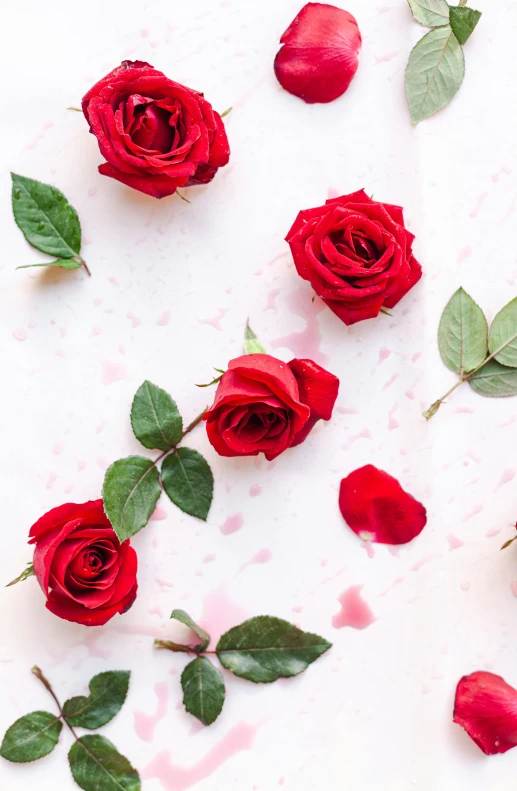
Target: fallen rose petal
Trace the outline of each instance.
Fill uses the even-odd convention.
[[[426,508],[412,496],[404,491],[397,480],[385,472],[372,465],[367,465],[354,471],[341,481],[339,497],[339,506],[342,514],[349,527],[363,540],[392,545],[407,543],[417,536],[426,524]]]
[[[506,683],[502,677],[486,671],[477,671],[463,677],[459,682],[456,691],[453,720],[457,724],[463,727],[471,738],[485,754],[490,755],[498,753],[504,753],[517,745],[517,690]]]
[[[302,99],[307,103],[328,103],[342,95],[348,88],[357,70],[358,64],[358,55],[361,45],[361,35],[355,18],[346,11],[331,5],[319,3],[308,3],[302,9],[281,37],[280,41],[283,46],[277,54],[274,64],[275,75],[284,89]]]

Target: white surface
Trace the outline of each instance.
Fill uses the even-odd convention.
[[[38,2],[5,3],[0,54],[3,89],[1,169],[2,240],[1,337],[3,372],[0,413],[3,485],[0,580],[12,579],[32,556],[24,541],[32,523],[51,506],[99,497],[105,465],[141,448],[131,435],[128,417],[134,391],[146,377],[172,392],[187,421],[201,410],[213,393],[193,387],[239,353],[246,316],[267,347],[285,359],[311,354],[342,379],[337,409],[331,424],[320,424],[306,443],[273,462],[219,459],[200,428],[188,440],[211,461],[217,486],[207,525],[183,515],[163,497],[167,518],[153,522],[133,540],[140,559],[138,600],[128,614],[95,631],[61,621],[48,613],[34,579],[0,594],[0,732],[24,712],[53,706],[46,692],[29,673],[34,662],[42,667],[62,699],[80,692],[94,673],[119,667],[133,670],[129,701],[103,732],[142,770],[165,749],[174,765],[164,791],[185,790],[221,752],[220,741],[241,721],[254,727],[253,746],[235,753],[195,786],[196,791],[293,789],[426,790],[453,788],[477,791],[514,789],[517,752],[487,759],[451,721],[455,684],[469,670],[489,668],[517,686],[515,551],[498,552],[517,517],[516,479],[499,487],[505,470],[516,468],[517,399],[484,400],[463,386],[427,426],[419,414],[455,381],[438,357],[436,332],[441,309],[460,284],[492,315],[517,293],[515,238],[515,44],[517,9],[510,0],[476,0],[484,18],[466,48],[466,81],[449,109],[413,130],[403,94],[403,71],[412,45],[425,31],[412,19],[404,0],[346,0],[364,35],[360,67],[348,94],[329,106],[309,106],[282,91],[271,71],[279,37],[301,6],[300,0],[250,0]],[[101,156],[82,116],[68,111],[95,81],[126,58],[147,60],[172,78],[203,91],[218,110],[235,107],[226,120],[232,159],[209,186],[189,190],[190,205],[172,196],[159,202],[96,174]],[[283,238],[298,210],[323,203],[329,188],[344,193],[363,187],[378,199],[403,205],[425,276],[389,317],[346,328],[297,276]],[[215,633],[245,616],[265,612],[288,618],[333,640],[334,649],[296,680],[259,687],[228,676],[226,705],[216,725],[200,731],[179,705],[182,656],[152,651],[152,635],[175,633],[167,614],[180,605]],[[370,461],[391,473],[428,508],[429,522],[421,536],[395,556],[380,546],[371,559],[338,514],[337,489],[343,475]],[[27,246],[11,217],[9,169],[59,186],[78,210],[87,243],[83,253],[93,274],[14,270],[14,266],[42,258]],[[74,789],[66,762],[67,733],[59,747],[43,762],[22,766],[0,763],[1,788]],[[378,619],[364,631],[332,628],[339,594],[356,583]],[[156,681],[169,697],[149,744],[134,729],[134,712],[157,712]],[[242,512],[243,528],[229,536],[219,531],[227,516]],[[269,563],[239,569],[264,547],[273,554]],[[161,791],[158,779],[148,779],[143,791]],[[449,552],[450,533],[465,543]],[[250,498],[249,489],[258,483],[263,494]],[[12,335],[19,328],[28,334],[22,343]],[[205,322],[220,315],[220,330]],[[168,310],[169,324],[156,323]]]

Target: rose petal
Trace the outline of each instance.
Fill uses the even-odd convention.
[[[310,359],[294,359],[288,364],[296,379],[299,390],[300,400],[310,408],[310,415],[309,419],[302,429],[296,435],[290,447],[293,447],[303,442],[318,420],[322,419],[327,421],[331,418],[333,409],[339,391],[339,379]]]
[[[427,521],[425,507],[408,493],[404,491],[397,480],[385,472],[372,465],[367,465],[354,471],[341,481],[339,497],[339,505],[342,515],[349,526],[361,539],[386,544],[403,544],[409,542],[421,532]]]
[[[361,36],[355,18],[345,10],[330,5],[318,3],[309,3],[304,6],[280,39],[282,46],[275,59],[274,68],[276,77],[284,89],[310,103],[325,103],[330,102],[342,95],[348,88],[357,70],[358,64],[358,55],[361,45]]]
[[[471,738],[486,755],[506,752],[517,745],[517,690],[506,683],[502,677],[486,671],[477,671],[461,678],[456,690],[453,721],[463,727]]]

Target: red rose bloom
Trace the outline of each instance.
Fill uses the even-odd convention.
[[[372,465],[367,465],[354,471],[341,481],[339,496],[339,505],[342,515],[350,528],[363,540],[392,545],[407,543],[417,536],[423,529],[427,521],[426,510],[423,505],[412,496],[403,490],[399,482],[392,476]]]
[[[290,246],[296,268],[302,278],[309,281],[316,292],[338,317],[348,325],[377,316],[382,307],[393,308],[421,277],[422,270],[412,253],[413,236],[404,226],[403,210],[399,207],[374,201],[362,191],[328,200],[324,206],[301,211],[286,238]]]
[[[219,168],[226,165],[229,159],[229,147],[222,119],[200,93],[171,80],[148,64],[140,61],[125,61],[91,88],[82,100],[82,110],[90,126],[90,130],[97,138],[100,150],[108,162],[99,166],[99,172],[156,198],[160,198],[173,194],[178,187],[209,183]]]
[[[213,405],[205,414],[209,441],[221,456],[250,456],[263,452],[268,460],[274,459],[285,450],[304,441],[318,419],[329,420],[338,394],[339,382],[338,378],[310,360],[293,360],[287,364],[267,354],[248,354],[232,360],[219,383]]]
[[[348,88],[358,68],[358,56],[362,41],[357,22],[351,14],[344,10],[331,5],[319,3],[308,3],[301,10],[282,36],[280,40],[282,47],[277,54],[274,64],[275,75],[284,89],[308,103],[325,103],[330,102],[342,95]]]
[[[462,678],[458,684],[455,699],[453,721],[463,727],[471,738],[485,754],[490,755],[498,753],[504,753],[517,745],[517,690],[506,683],[502,677],[486,671],[476,671]]]
[[[29,534],[31,544],[35,544],[34,559],[34,572],[47,600],[46,607],[54,614],[66,620],[92,626],[104,624],[116,614],[126,612],[132,605],[136,597],[137,587],[137,555],[127,540],[121,544],[104,512],[102,499],[81,504],[68,503],[54,508],[38,520],[32,527]]]

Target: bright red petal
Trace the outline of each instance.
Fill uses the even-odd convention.
[[[310,103],[325,103],[330,102],[342,95],[347,89],[356,72],[358,65],[358,55],[361,45],[361,36],[355,18],[345,10],[327,4],[315,3],[308,3],[301,10],[281,38],[282,47],[277,54],[274,65],[275,75],[284,89]]]
[[[517,690],[507,684],[502,677],[485,671],[476,671],[462,678],[458,684],[456,691],[453,721],[463,727],[471,738],[486,755],[506,752],[517,745]]]
[[[339,379],[310,359],[293,359],[288,365],[296,379],[298,384],[300,401],[310,407],[310,416],[307,422],[294,438],[291,447],[295,446],[303,442],[318,420],[330,420],[339,389]]]
[[[372,465],[368,465],[356,470],[341,481],[339,497],[339,505],[342,515],[349,526],[361,539],[386,544],[403,544],[409,542],[419,534],[426,524],[426,508],[411,495],[404,491],[397,480],[385,472]]]

